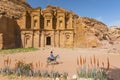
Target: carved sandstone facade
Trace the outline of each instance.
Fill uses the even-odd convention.
[[[37,48],[50,46],[51,47],[83,47],[81,48],[96,47],[101,46],[101,42],[106,39],[104,35],[107,34],[108,29],[106,25],[101,22],[98,21],[91,18],[84,18],[79,16],[75,14],[71,11],[68,11],[64,9],[59,7],[53,6],[48,5],[45,9],[37,8],[32,8],[23,0],[0,0],[0,49],[14,48],[21,47],[27,48],[28,47],[33,47]]]
[[[73,13],[71,12],[69,12],[64,9],[57,7],[47,6],[46,8],[42,10],[39,8],[33,9],[28,12],[28,11],[25,12],[20,20],[18,20],[18,23],[21,29],[21,33],[22,47],[38,47],[36,48],[49,46],[54,47],[73,47],[74,45],[74,36],[73,19]]]

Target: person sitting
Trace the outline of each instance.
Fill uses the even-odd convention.
[[[50,53],[50,59],[52,60],[56,59],[55,58],[52,51]]]

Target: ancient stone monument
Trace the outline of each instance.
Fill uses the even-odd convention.
[[[68,11],[63,8],[62,8],[55,6],[48,5],[45,9],[41,9],[40,7],[36,8],[33,8],[23,0],[1,0],[0,3],[0,49],[12,48],[23,47],[25,48],[30,47],[40,48],[41,47],[84,47],[84,48],[89,47],[96,47],[101,46],[101,41],[105,39],[106,36],[103,35],[107,35],[108,29],[106,25],[94,19],[83,17],[81,17],[77,15],[71,11]],[[108,37],[107,40],[109,40]]]
[[[55,7],[48,5],[45,9],[41,10],[40,8],[32,9],[32,10],[28,12],[29,11],[24,12],[24,13],[21,19],[20,19],[18,23],[21,27],[20,26],[21,30],[21,36],[23,47],[44,47],[48,46],[57,47],[73,47],[74,45],[74,41],[73,43],[74,37],[73,39],[74,34],[73,23],[73,13],[71,12],[69,12],[64,9],[57,7]],[[20,21],[20,25],[19,23]]]

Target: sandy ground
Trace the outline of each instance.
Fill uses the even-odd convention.
[[[99,59],[99,63],[101,67],[102,66],[102,62],[104,62],[105,66],[104,64],[105,69],[107,66],[107,58],[109,58],[110,64],[110,68],[109,73],[112,78],[114,78],[114,80],[120,80],[120,53],[118,52],[114,53],[112,50],[112,49],[114,50],[113,48],[109,49],[105,48],[99,49],[101,48],[92,48],[94,49],[90,48],[89,49],[75,48],[51,48],[47,47],[49,48],[41,48],[38,50],[33,52],[19,53],[4,55],[0,55],[0,68],[3,68],[4,66],[4,60],[7,59],[8,56],[11,60],[10,66],[11,68],[15,67],[15,63],[16,61],[21,60],[25,61],[27,63],[33,63],[34,67],[35,70],[39,70],[38,69],[51,71],[52,70],[57,71],[63,73],[63,72],[67,72],[69,75],[70,78],[73,74],[76,74],[76,70],[78,66],[77,63],[77,57],[78,59],[81,55],[82,58],[86,58],[86,64],[87,66],[90,62],[90,56],[92,59],[95,54],[96,59]],[[47,65],[47,61],[46,63],[47,58],[49,55],[51,50],[52,50],[54,55],[60,54],[58,55],[61,57],[56,60],[59,62],[59,64],[55,65]],[[0,80],[10,80],[5,77],[1,76],[0,76]],[[40,80],[41,79],[36,79],[31,78],[27,79],[24,80]],[[24,79],[17,79],[19,80],[23,80]],[[40,65],[40,66],[37,65],[41,64]],[[116,48],[119,49],[120,49],[120,48]],[[43,80],[45,80],[44,78]]]

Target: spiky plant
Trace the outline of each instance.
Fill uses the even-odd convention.
[[[100,63],[98,58],[96,58],[95,54],[93,57],[93,62],[91,56],[90,58],[90,65],[89,62],[87,66],[86,59],[87,61],[86,57],[82,58],[80,55],[80,60],[81,58],[82,59],[82,63],[81,60],[80,61],[82,64],[80,68],[78,70],[77,68],[77,73],[79,78],[94,78],[96,80],[106,80],[107,78],[106,71],[109,70],[110,67],[109,58],[107,58],[107,66],[106,70],[102,68],[104,68],[104,62],[102,62],[102,67],[101,69],[99,65]],[[91,64],[92,67],[90,67]],[[77,63],[78,65],[78,62]]]
[[[110,68],[110,65],[109,58],[107,58],[107,72]]]

